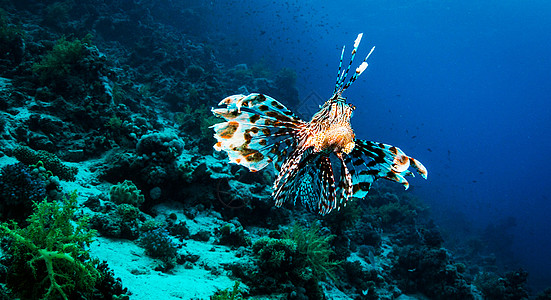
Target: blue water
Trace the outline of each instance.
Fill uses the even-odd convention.
[[[537,290],[551,285],[551,232],[549,188],[551,181],[547,175],[550,166],[551,141],[549,137],[551,108],[551,1],[366,1],[353,0],[345,6],[334,1],[212,1],[208,6],[209,15],[204,19],[210,39],[225,47],[217,50],[217,56],[227,64],[252,63],[262,58],[274,68],[291,67],[297,70],[300,99],[305,99],[313,93],[324,100],[332,94],[341,47],[346,43],[348,55],[357,33],[363,32],[364,36],[357,59],[358,63],[372,46],[376,46],[368,69],[344,95],[357,107],[352,123],[357,137],[395,145],[424,163],[429,170],[429,180],[411,179],[412,191],[431,207],[433,214],[450,241],[462,242],[474,235],[480,235],[488,225],[504,225],[485,240],[488,247],[501,252],[503,267],[513,269],[522,267],[530,271],[529,284]]]

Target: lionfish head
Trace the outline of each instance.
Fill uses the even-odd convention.
[[[334,120],[340,116],[345,119],[349,120],[352,116],[352,112],[355,110],[355,106],[351,104],[346,102],[346,98],[339,94],[335,94],[335,95],[324,103],[324,104],[320,106],[320,110],[314,115],[312,119],[318,119],[321,115],[328,116],[332,116]]]

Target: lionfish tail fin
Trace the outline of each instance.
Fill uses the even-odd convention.
[[[408,190],[409,184],[405,177],[414,174],[408,170],[411,165],[422,177],[426,179],[428,174],[426,168],[417,160],[406,155],[402,150],[397,147],[381,143],[362,140],[356,140],[356,146],[352,152],[346,157],[345,162],[349,168],[352,176],[353,193],[352,197],[364,198],[368,192],[371,185],[377,179],[382,178],[400,183]]]
[[[219,105],[227,107],[212,109],[214,115],[225,119],[226,121],[211,126],[214,130],[214,136],[217,141],[214,147],[217,151],[226,151],[231,162],[242,165],[253,171],[257,171],[265,167],[272,161],[281,162],[285,160],[285,154],[291,151],[294,135],[305,123],[279,102],[271,97],[260,94],[251,94],[249,95],[233,95],[222,100]]]

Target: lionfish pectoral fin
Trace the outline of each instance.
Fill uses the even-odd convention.
[[[413,166],[421,176],[425,179],[427,179],[428,175],[428,171],[427,170],[423,164],[417,160],[413,158],[409,157],[409,159],[413,164]]]
[[[391,172],[386,176],[381,177],[384,178],[388,180],[394,181],[403,185],[406,190],[409,189],[409,183],[404,177],[402,174],[398,173]]]
[[[352,176],[353,192],[353,197],[362,198],[366,196],[372,183],[379,178],[383,178],[397,182],[401,184],[408,190],[409,184],[405,177],[414,174],[407,169],[412,165],[423,178],[427,179],[427,170],[419,161],[406,155],[402,150],[394,146],[380,143],[362,140],[355,140],[356,145],[350,154],[345,159],[346,166],[349,166]]]
[[[249,95],[233,95],[222,100],[218,105],[227,106],[223,108],[211,109],[214,115],[225,119],[226,121],[211,126],[214,130],[217,142],[214,146],[214,150],[227,152],[230,162],[242,165],[253,171],[257,171],[267,166],[271,162],[284,160],[281,156],[292,151],[285,149],[292,147],[294,134],[305,123],[275,99],[261,94],[251,94]]]

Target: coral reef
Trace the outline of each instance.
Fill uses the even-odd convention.
[[[129,180],[125,180],[124,182],[112,186],[109,193],[111,201],[116,204],[128,204],[136,208],[140,206],[144,201],[144,197],[134,183]],[[124,211],[129,211],[129,208],[121,209],[121,206],[118,208]]]
[[[416,247],[408,246],[397,250],[398,259],[397,263],[394,267],[393,272],[400,277],[400,286],[404,291],[409,292],[421,291],[427,296],[436,298],[457,299],[475,299],[471,293],[471,289],[463,274],[465,271],[464,265],[460,264],[454,264],[451,260],[449,255],[445,249],[440,249],[424,247]]]
[[[31,212],[33,203],[37,203],[42,201],[47,197],[46,188],[46,182],[31,172],[31,169],[22,163],[7,165],[1,169],[0,178],[0,211],[2,220],[13,219],[21,222],[25,220]]]
[[[171,237],[166,229],[162,228],[157,228],[149,230],[145,230],[140,237],[139,242],[146,252],[146,254],[154,258],[158,258],[165,264],[165,268],[169,268],[172,267],[175,261],[177,252],[177,248]]]
[[[525,287],[528,274],[526,271],[520,270],[516,271],[507,272],[503,278],[495,274],[485,272],[480,274],[475,278],[474,283],[487,299],[491,300],[498,299],[528,299],[529,294]]]
[[[258,259],[256,263],[258,270],[254,267],[240,266],[234,266],[233,272],[245,282],[250,285],[252,294],[264,292],[268,290],[291,293],[298,291],[312,298],[321,297],[321,288],[318,283],[328,277],[336,281],[335,271],[341,262],[330,260],[333,253],[330,247],[330,242],[333,236],[320,234],[320,229],[316,224],[309,228],[295,223],[289,229],[285,231],[281,238],[263,237],[253,243],[252,248]],[[259,271],[263,276],[258,276]]]
[[[245,231],[241,225],[237,221],[237,225],[230,223],[223,225],[219,230],[219,237],[218,241],[220,244],[232,246],[248,246],[252,244],[250,238]]]
[[[259,259],[260,259],[258,263],[260,267],[266,274],[270,274],[277,278],[289,273],[295,268],[293,258],[297,253],[297,246],[294,241],[287,239],[277,239],[265,237],[256,241],[253,245],[253,252],[258,255]]]
[[[46,151],[42,150],[36,151],[27,147],[21,146],[13,149],[13,155],[20,161],[28,165],[35,165],[41,162],[47,170],[52,172],[55,175],[62,179],[67,180],[75,180],[75,177],[78,171],[78,169],[74,167],[69,167],[62,163],[60,159],[55,155]]]

